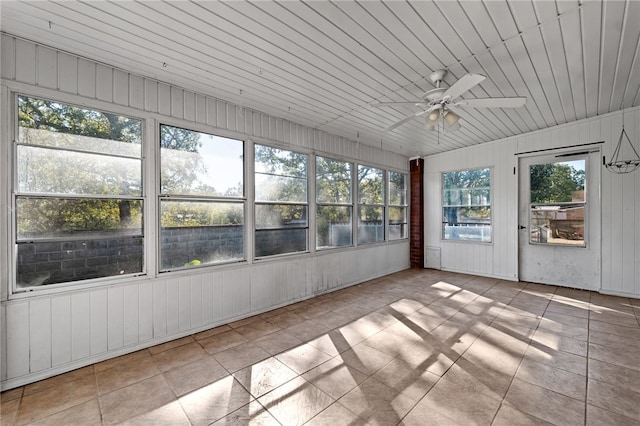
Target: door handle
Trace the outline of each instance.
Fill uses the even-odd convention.
[[[526,229],[526,226],[519,225],[518,229],[521,230]]]

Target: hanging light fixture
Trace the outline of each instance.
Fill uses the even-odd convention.
[[[461,127],[459,123],[460,116],[453,112],[443,108],[439,104],[426,116],[425,123],[425,128],[430,131],[437,130],[441,124],[442,128],[448,132],[456,131]]]
[[[450,128],[454,126],[459,123],[458,122],[460,117],[458,115],[451,111],[447,111],[444,116],[444,120],[449,128]]]
[[[629,137],[624,128],[624,109],[622,115],[622,130],[618,142],[611,159],[605,166],[610,172],[618,174],[624,174],[632,172],[640,166],[640,156],[634,147]],[[623,141],[625,138],[630,146],[632,151],[635,155],[635,158],[621,159]]]

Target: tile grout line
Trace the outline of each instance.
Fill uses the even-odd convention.
[[[547,299],[547,303],[543,312],[539,319],[535,330],[531,338],[529,338],[529,342],[527,347],[523,353],[513,375],[505,393],[492,419],[490,424],[493,424],[500,410],[506,402],[506,398],[515,380],[517,374],[521,366],[527,351],[531,345],[531,341],[533,340],[533,336],[538,330],[543,317],[547,310],[552,299],[556,292],[557,292],[558,288],[556,287],[551,297]],[[540,420],[545,421],[528,413],[523,413]],[[526,286],[518,292],[519,295]]]

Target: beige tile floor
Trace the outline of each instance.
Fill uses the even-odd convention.
[[[94,365],[1,394],[1,425],[80,425],[119,424],[140,425],[206,425],[210,424],[297,425],[568,425],[640,425],[640,301],[557,287],[513,282],[428,270],[408,270]]]

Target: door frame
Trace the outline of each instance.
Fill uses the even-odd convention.
[[[602,284],[602,198],[601,190],[602,170],[600,166],[601,150],[600,144],[587,144],[582,146],[540,150],[516,154],[517,170],[517,229],[518,249],[517,260],[518,280],[525,281],[539,282],[545,284],[569,287],[595,291],[599,291]],[[530,191],[527,183],[527,193],[523,194],[525,182],[523,182],[523,173],[528,173],[528,167],[536,158],[540,158],[542,164],[555,158],[560,162],[566,157],[568,162],[573,156],[578,156],[583,153],[586,160],[585,165],[586,179],[585,183],[586,199],[585,237],[587,245],[587,253],[597,258],[597,272],[591,275],[589,283],[581,285],[577,282],[570,282],[565,279],[558,279],[555,283],[551,280],[532,280],[524,273],[523,258],[526,247],[538,245],[530,243],[530,221],[528,207],[526,217],[523,217],[523,197],[529,197]],[[543,250],[548,248],[560,253],[570,250],[583,250],[580,248],[560,245],[556,246],[550,246],[540,245]],[[526,229],[520,229],[524,225]],[[527,170],[523,170],[526,166]]]

